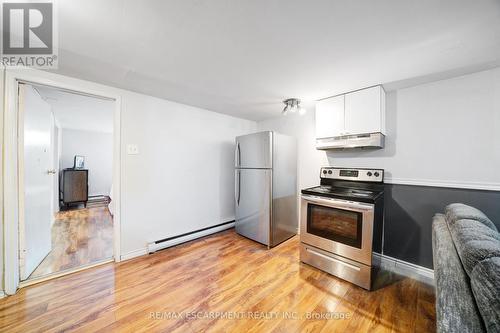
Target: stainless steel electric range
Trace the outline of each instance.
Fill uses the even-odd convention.
[[[383,231],[384,187],[383,183],[384,169],[360,169],[325,167],[320,170],[320,186],[302,190],[301,201],[300,236],[301,244],[300,257],[301,261],[369,290],[372,289],[374,278],[379,268],[382,249]]]

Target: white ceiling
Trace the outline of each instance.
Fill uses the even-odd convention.
[[[59,19],[59,73],[102,83],[228,114],[255,120],[278,116],[282,108],[281,100],[290,97],[297,97],[309,101],[374,84],[398,81],[442,72],[455,75],[476,68],[498,65],[500,58],[500,0],[378,0],[317,0],[313,1],[283,0],[210,0],[144,1],[122,0],[73,0],[58,1]]]
[[[35,89],[39,92],[40,96],[50,105],[58,126],[64,129],[73,129],[109,133],[113,133],[113,119],[114,101],[100,99],[67,92],[44,86],[34,85]]]

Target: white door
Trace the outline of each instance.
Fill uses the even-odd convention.
[[[344,135],[344,94],[339,96],[333,97],[316,102],[316,110],[315,114],[316,120],[316,138],[326,138]]]
[[[20,189],[25,194],[21,197],[20,222],[20,266],[21,280],[26,280],[51,250],[51,228],[53,216],[51,204],[53,192],[53,156],[51,146],[51,138],[54,121],[50,107],[30,85],[20,84],[19,97],[20,133],[20,160],[21,170],[25,171],[21,174]]]
[[[378,132],[383,132],[382,127],[382,111],[382,89],[379,85],[371,88],[365,89],[350,93],[345,95],[345,129],[348,134],[364,134]]]

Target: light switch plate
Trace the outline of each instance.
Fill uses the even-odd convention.
[[[128,144],[127,147],[127,154],[130,155],[135,155],[139,154],[139,152],[138,145],[134,144]]]

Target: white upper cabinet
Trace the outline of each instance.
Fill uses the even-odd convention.
[[[346,135],[357,134],[363,134],[379,132],[385,135],[385,92],[381,86],[378,86],[361,90],[346,94],[345,97],[345,129]]]
[[[318,101],[316,105],[316,138],[325,138],[343,135],[344,129],[344,118],[345,100],[344,95],[338,96]]]
[[[327,138],[342,136],[375,133],[379,132],[385,135],[385,93],[381,85],[325,99],[317,102],[316,107],[316,139]]]

